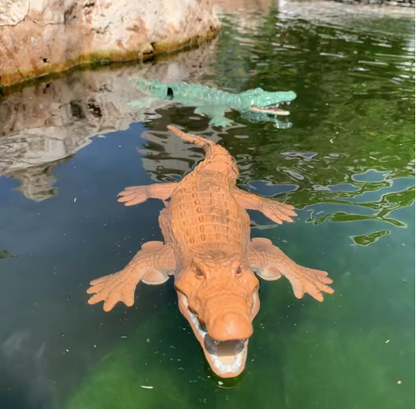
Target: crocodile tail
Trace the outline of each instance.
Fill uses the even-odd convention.
[[[198,135],[186,133],[170,125],[166,127],[177,135],[182,139],[186,141],[197,145],[202,147],[206,150],[213,147],[218,145],[216,143],[208,139]]]
[[[196,166],[200,169],[215,171],[224,171],[227,178],[231,172],[227,171],[231,168],[234,172],[232,177],[235,178],[235,175],[238,175],[238,170],[236,166],[235,161],[231,156],[227,150],[213,141],[201,136],[193,134],[189,134],[182,131],[173,126],[170,125],[166,127],[185,141],[202,147],[205,152],[205,160]]]

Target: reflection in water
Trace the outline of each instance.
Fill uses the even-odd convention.
[[[8,176],[14,179],[21,181],[21,185],[15,190],[22,193],[27,198],[34,201],[41,201],[49,198],[59,193],[59,189],[53,188],[53,184],[57,181],[53,174],[54,168],[58,165],[67,162],[72,156],[72,155],[59,160],[38,166],[34,166],[19,170],[13,171],[8,173]]]
[[[55,182],[52,168],[64,159],[69,160],[72,155],[89,144],[92,136],[129,129],[130,124],[144,120],[149,112],[167,105],[168,101],[159,100],[145,101],[146,96],[134,87],[128,79],[133,75],[146,71],[146,75],[165,81],[180,81],[186,78],[191,82],[199,80],[203,72],[201,67],[205,66],[215,42],[198,49],[186,52],[156,64],[147,64],[145,70],[140,67],[123,67],[111,70],[103,69],[96,71],[80,71],[47,83],[25,88],[21,91],[0,100],[0,175],[5,175],[23,181],[19,190],[27,197],[36,201],[45,199],[56,194],[51,185]],[[147,109],[134,109],[127,104],[140,98]],[[49,170],[42,172],[41,168]]]
[[[361,245],[363,246],[367,246],[377,241],[384,236],[391,234],[390,230],[384,229],[386,230],[381,230],[373,233],[356,236],[351,237],[351,238],[355,244]]]
[[[136,408],[139,401],[145,408],[207,406],[305,408],[317,405],[326,409],[368,407],[404,409],[414,406],[414,280],[414,18],[394,8],[356,8],[341,4],[307,2],[295,3],[280,0],[277,9],[246,10],[223,16],[224,26],[219,38],[208,46],[149,64],[145,76],[167,82],[186,80],[237,93],[258,86],[266,90],[294,89],[298,97],[290,107],[292,127],[281,132],[270,123],[253,123],[235,113],[226,114],[239,125],[220,132],[208,127],[208,119],[194,115],[193,108],[165,103],[143,111],[131,109],[127,103],[138,98],[135,88],[126,85],[125,77],[143,69],[135,66],[75,73],[0,99],[0,173],[24,180],[25,194],[37,200],[50,194],[51,185],[60,191],[49,199],[36,203],[15,192],[16,182],[0,177],[1,248],[9,250],[0,261],[0,311],[8,311],[1,316],[0,344],[27,327],[34,340],[22,355],[28,373],[42,380],[46,373],[56,389],[43,388],[37,398],[45,407],[95,409],[120,407]],[[255,212],[250,213],[254,235],[266,236],[299,263],[328,271],[336,284],[336,293],[319,306],[308,299],[295,300],[283,282],[273,286],[261,284],[262,311],[255,322],[255,336],[250,342],[249,371],[228,390],[204,366],[204,358],[186,324],[178,315],[173,288],[167,286],[139,288],[140,308],[118,309],[109,315],[89,308],[84,293],[90,279],[117,271],[123,267],[144,241],[161,239],[159,229],[153,224],[161,208],[154,202],[126,209],[116,202],[116,194],[126,186],[181,179],[203,156],[201,151],[166,133],[166,126],[172,123],[220,142],[237,160],[240,171],[239,186],[265,196],[281,198],[299,208],[297,222],[277,227]],[[10,364],[0,366],[0,407],[14,396],[21,408],[32,409],[27,396],[33,385]],[[67,162],[56,164],[53,173],[40,170],[73,154]],[[223,11],[237,10],[240,3],[224,1]],[[33,358],[46,340],[39,366]],[[141,389],[140,385],[154,385],[154,390]]]
[[[382,194],[380,199],[376,201],[356,202],[351,201],[333,200],[327,202],[334,204],[347,204],[350,206],[355,206],[375,210],[373,214],[368,215],[354,214],[352,209],[348,213],[342,212],[335,212],[329,213],[319,219],[315,219],[312,211],[308,221],[313,222],[316,226],[326,221],[337,222],[341,222],[365,220],[377,220],[387,222],[399,227],[407,227],[407,224],[399,220],[392,218],[388,218],[389,214],[396,210],[410,206],[414,203],[415,195],[414,181],[411,179],[404,179],[413,184],[412,186],[404,190],[397,192]],[[370,189],[366,190],[360,190],[360,194],[364,192],[378,191],[380,189]],[[344,197],[354,198],[358,195],[349,193],[348,195],[344,193]]]

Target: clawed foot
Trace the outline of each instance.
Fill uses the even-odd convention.
[[[323,302],[323,297],[322,292],[330,294],[334,293],[333,289],[327,285],[334,281],[329,277],[327,272],[300,266],[291,259],[277,247],[273,245],[269,239],[263,238],[254,238],[248,248],[248,253],[249,263],[259,276],[268,281],[272,281],[284,276],[291,282],[295,296],[298,299],[302,298],[305,293],[309,294],[318,301]]]
[[[119,301],[123,302],[126,306],[131,307],[134,303],[134,296],[136,287],[138,283],[137,275],[126,274],[124,269],[123,271],[96,279],[90,282],[91,286],[87,291],[88,294],[96,294],[87,301],[90,305],[104,301],[103,309],[107,312],[111,310]]]
[[[327,285],[333,283],[332,279],[328,277],[328,272],[317,270],[301,266],[290,260],[290,262],[286,263],[279,268],[280,272],[291,282],[295,297],[301,299],[306,292],[318,301],[322,302],[324,299],[321,291],[330,294],[334,293],[333,289]]]
[[[260,211],[267,217],[278,224],[282,224],[284,221],[289,222],[293,222],[292,216],[297,216],[297,214],[293,211],[294,207],[290,205],[283,203],[278,202],[270,199],[264,199],[263,203],[262,203]]]
[[[234,123],[235,122],[225,117],[214,117],[209,121],[209,125],[220,127],[228,127],[233,125]]]
[[[130,206],[138,204],[143,202],[147,200],[148,199],[147,186],[132,186],[134,187],[129,187],[125,188],[125,190],[119,193],[119,196],[123,196],[118,199],[118,202],[124,202],[126,206]]]

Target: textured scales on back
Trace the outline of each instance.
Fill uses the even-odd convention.
[[[291,127],[292,123],[284,121],[278,119],[277,116],[287,116],[291,113],[281,108],[284,104],[289,104],[296,98],[296,94],[292,91],[285,91],[269,92],[259,88],[252,89],[236,94],[220,90],[199,84],[177,83],[165,83],[155,80],[148,80],[140,77],[132,79],[137,88],[150,95],[151,98],[165,100],[171,100],[184,105],[197,107],[194,113],[210,117],[210,125],[225,127],[232,125],[233,121],[225,117],[225,113],[230,110],[234,110],[239,111],[244,118],[252,122],[265,121],[274,123],[276,128],[281,129],[287,129]],[[145,107],[150,101],[141,100],[130,102],[133,107]]]
[[[242,245],[242,241],[248,242],[249,236],[244,234],[250,223],[247,212],[237,203],[230,190],[230,186],[235,186],[238,170],[234,160],[225,149],[210,140],[194,135],[187,134],[172,127],[167,127],[186,141],[196,144],[204,148],[207,157],[196,168],[181,181],[180,188],[172,194],[169,209],[173,231],[176,238],[180,240],[180,247],[185,252],[198,252],[203,251],[202,247],[209,245],[211,249],[215,247]]]
[[[295,296],[301,299],[306,292],[319,301],[323,301],[322,291],[332,295],[333,291],[327,284],[333,283],[326,272],[300,266],[288,257],[268,239],[258,238],[250,240],[250,224],[247,209],[258,210],[280,225],[283,221],[291,222],[295,213],[292,206],[246,192],[236,186],[238,170],[235,160],[223,147],[201,136],[185,133],[170,125],[170,130],[186,141],[202,147],[206,155],[204,160],[180,182],[130,187],[121,192],[119,201],[129,207],[152,198],[161,200],[166,204],[159,217],[159,222],[165,242],[151,242],[143,244],[142,248],[122,271],[91,281],[91,287],[86,291],[94,296],[88,301],[91,305],[104,300],[104,310],[109,312],[120,300],[128,306],[133,305],[136,286],[140,281],[152,285],[162,284],[168,280],[169,275],[173,275],[179,309],[190,325],[213,371],[220,377],[235,377],[244,370],[248,349],[248,340],[253,333],[252,322],[260,308],[258,289],[259,281],[254,273],[265,280],[272,281],[284,276],[291,282]]]

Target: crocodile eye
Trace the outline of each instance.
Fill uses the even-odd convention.
[[[201,269],[198,268],[196,271],[196,275],[200,277],[203,277],[203,273]]]
[[[240,275],[242,271],[241,272],[241,267],[238,267],[236,271],[236,274],[239,275]]]

